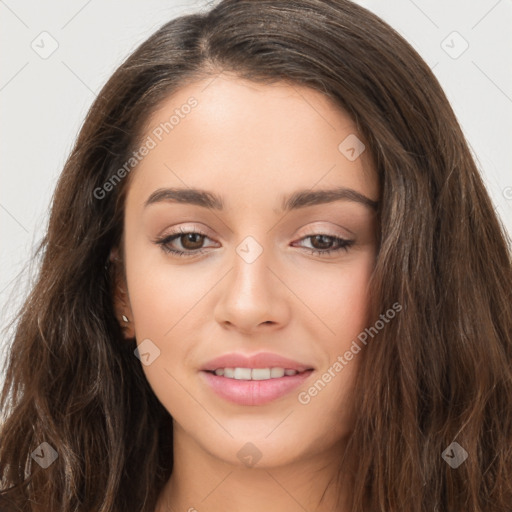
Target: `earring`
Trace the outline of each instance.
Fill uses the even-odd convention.
[[[125,323],[129,323],[129,319],[124,315],[122,315],[122,319],[123,319]]]

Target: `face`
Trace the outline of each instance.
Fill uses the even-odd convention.
[[[345,358],[358,334],[368,326],[369,280],[376,258],[376,215],[368,201],[378,201],[377,181],[368,151],[360,153],[362,138],[349,116],[318,92],[295,85],[260,85],[224,74],[184,87],[167,99],[151,118],[143,138],[147,148],[132,175],[125,206],[124,245],[127,296],[126,307],[120,312],[131,319],[145,374],[155,394],[174,419],[175,433],[209,455],[233,464],[243,464],[245,452],[259,458],[259,467],[270,467],[328,453],[351,432],[354,412],[353,384],[365,347]],[[213,361],[223,355],[231,359]]]

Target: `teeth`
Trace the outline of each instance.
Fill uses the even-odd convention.
[[[269,368],[242,368],[238,367],[236,368],[220,368],[215,370],[215,375],[240,380],[266,380],[274,378],[280,378],[284,376],[291,376],[300,372],[292,369],[286,369],[277,367]]]
[[[270,377],[273,378],[278,378],[283,377],[286,373],[286,371],[295,371],[293,370],[286,370],[282,368],[271,368],[270,373]]]
[[[250,380],[251,378],[251,374],[252,372],[250,368],[240,368],[236,367],[238,368],[234,368],[234,379],[239,380]]]
[[[251,380],[267,380],[271,378],[271,369],[266,368],[264,369],[253,369],[249,371],[250,375]]]

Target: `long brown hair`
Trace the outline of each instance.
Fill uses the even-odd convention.
[[[404,308],[366,347],[354,398],[358,417],[348,448],[355,456],[352,512],[510,512],[512,506],[512,279],[510,241],[496,214],[451,106],[431,70],[404,38],[371,12],[347,0],[225,0],[208,12],[172,19],[147,40],[118,68],[92,105],[56,187],[47,231],[35,254],[43,256],[37,280],[16,318],[0,403],[4,420],[0,432],[0,509],[30,511],[154,512],[159,492],[172,473],[172,419],[154,395],[133,352],[137,344],[124,340],[113,306],[113,276],[107,262],[111,249],[121,243],[124,201],[130,179],[122,179],[101,199],[96,192],[128,161],[149,116],[168,95],[189,82],[223,70],[262,83],[285,81],[319,90],[351,115],[368,144],[380,180],[379,247],[372,283],[372,312],[375,318],[396,301]],[[31,455],[44,441],[54,448],[59,458],[43,470]],[[455,470],[442,455],[454,441],[467,452],[467,459]]]

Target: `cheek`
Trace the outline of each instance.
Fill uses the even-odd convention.
[[[331,316],[335,331],[339,335],[343,334],[343,338],[356,336],[366,325],[368,321],[368,309],[370,296],[368,286],[372,268],[367,262],[359,262],[344,273],[338,284],[331,283],[328,290],[331,306]]]
[[[199,279],[182,270],[161,264],[131,269],[133,277],[130,290],[130,299],[136,327],[136,336],[140,351],[143,340],[150,339],[156,348],[158,355],[151,364],[141,366],[150,386],[161,403],[173,417],[182,417],[194,404],[186,390],[186,373],[187,361],[191,360],[190,353],[199,336],[198,332],[194,328],[197,324],[197,317],[200,313],[200,299],[208,291],[208,287]]]
[[[329,427],[322,435],[322,440],[318,442],[323,446],[334,442],[347,434],[353,427],[357,404],[353,402],[355,380],[364,354],[364,347],[357,343],[357,337],[368,325],[368,315],[369,295],[368,284],[373,268],[373,258],[360,259],[355,263],[326,276],[317,275],[315,292],[310,295],[311,309],[315,308],[323,323],[322,327],[318,327],[319,323],[316,319],[310,323],[310,330],[315,333],[319,351],[323,353],[323,363],[318,373],[318,379],[311,383],[311,387],[304,389],[299,401],[304,413],[304,422],[308,424],[308,418],[321,418]]]
[[[200,301],[208,292],[215,282],[216,275],[206,274],[199,269],[185,264],[167,263],[164,256],[158,255],[149,256],[142,254],[133,256],[133,266],[127,265],[128,287],[130,291],[130,301],[137,328],[137,338],[153,336],[164,341],[171,338],[173,333],[182,328],[181,320],[200,313]]]
[[[323,267],[303,273],[307,278],[300,279],[301,285],[297,289],[297,295],[301,296],[314,314],[308,316],[318,329],[317,339],[324,340],[324,347],[330,352],[340,350],[368,325],[368,310],[370,297],[369,282],[374,265],[374,256],[370,253],[365,253],[350,261]]]
[[[202,306],[201,298],[206,295],[215,282],[215,276],[201,276],[199,272],[187,271],[185,266],[168,265],[161,256],[158,261],[134,250],[130,253],[131,259],[127,258],[127,274],[131,308],[135,323],[135,333],[140,352],[141,344],[150,340],[149,346],[157,355],[151,363],[142,367],[151,386],[160,400],[165,399],[168,410],[179,394],[183,363],[190,359],[189,354],[200,335],[196,329]]]
[[[318,349],[323,355],[322,367],[319,372],[319,378],[323,381],[311,393],[312,400],[306,408],[312,413],[321,415],[328,420],[344,417],[346,421],[341,423],[347,425],[353,413],[352,404],[353,385],[364,353],[364,346],[357,342],[357,337],[369,324],[369,303],[370,297],[369,282],[375,263],[375,255],[373,251],[367,251],[341,264],[320,270],[309,277],[301,292],[308,294],[308,305],[316,313],[316,317],[309,315],[307,328],[316,341]]]

